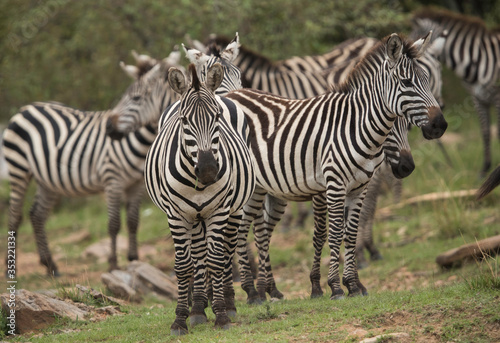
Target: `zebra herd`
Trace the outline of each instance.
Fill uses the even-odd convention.
[[[323,294],[319,271],[321,252],[326,241],[330,250],[328,280],[332,300],[344,297],[343,284],[350,296],[369,294],[357,275],[356,256],[358,229],[373,213],[377,195],[376,184],[389,173],[400,179],[410,175],[414,168],[407,135],[408,125],[419,127],[426,139],[438,139],[446,130],[447,124],[441,111],[441,60],[461,77],[474,97],[480,119],[485,148],[484,174],[491,165],[489,146],[489,117],[484,109],[493,103],[500,111],[500,100],[496,83],[500,74],[497,63],[500,47],[497,33],[486,30],[483,23],[446,12],[421,12],[415,14],[412,41],[395,33],[380,40],[364,38],[347,41],[325,55],[298,57],[275,63],[240,46],[238,33],[231,41],[212,35],[205,46],[183,49],[190,63],[186,77],[180,64],[178,50],[162,61],[134,53],[136,66],[121,64],[122,69],[135,80],[112,110],[86,113],[55,102],[37,102],[23,107],[11,120],[3,136],[3,149],[8,165],[10,192],[8,230],[16,233],[22,218],[22,206],[30,179],[35,178],[37,190],[30,217],[41,262],[51,275],[59,275],[58,269],[51,255],[44,227],[50,211],[60,196],[73,197],[105,192],[108,209],[108,230],[111,237],[110,269],[117,269],[116,239],[120,226],[120,205],[125,202],[129,235],[128,260],[138,259],[137,236],[139,209],[145,181],[146,189],[153,202],[166,214],[175,249],[174,269],[177,276],[179,295],[171,334],[188,333],[187,317],[193,326],[207,321],[205,310],[210,299],[217,327],[227,328],[236,314],[231,269],[232,258],[237,253],[242,284],[250,303],[260,303],[268,297],[283,298],[273,277],[269,249],[272,232],[282,216],[288,201],[312,201],[314,214],[313,242],[315,251],[310,277],[312,298]],[[259,272],[255,288],[247,248],[247,237],[252,223],[259,257]],[[339,271],[340,245],[345,245],[345,264],[341,281]],[[189,284],[194,277],[191,312],[188,303]],[[496,176],[487,190],[499,183]],[[365,204],[368,191],[371,201]]]

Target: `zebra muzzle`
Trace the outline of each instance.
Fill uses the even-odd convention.
[[[195,166],[195,174],[199,181],[204,185],[209,185],[213,183],[217,180],[218,172],[218,165],[214,155],[211,151],[198,151],[198,162]]]
[[[399,179],[405,178],[411,174],[415,168],[415,166],[413,158],[411,153],[407,150],[401,150],[400,155],[399,162],[396,166],[391,164],[392,171],[394,176]]]
[[[114,119],[112,116],[110,119],[109,117],[106,123],[106,133],[110,138],[114,140],[118,140],[122,139],[125,135],[125,133],[118,131],[114,123]]]
[[[422,131],[424,138],[429,140],[439,138],[443,135],[446,130],[448,125],[440,108],[435,106],[428,109],[428,114],[430,119],[428,124],[422,127]]]

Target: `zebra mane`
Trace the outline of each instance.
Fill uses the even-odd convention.
[[[424,7],[414,13],[413,17],[413,21],[420,19],[429,19],[440,24],[446,22],[461,23],[466,25],[472,28],[487,31],[489,31],[485,24],[483,20],[479,18],[474,16],[470,16],[462,14],[445,9],[437,7]],[[496,28],[491,31],[496,31],[500,30],[500,27]]]
[[[345,80],[338,85],[332,85],[332,92],[347,93],[358,88],[356,87],[365,80],[365,75],[373,72],[373,65],[380,65],[382,61],[386,58],[386,44],[390,36],[386,36],[368,51],[360,61],[356,65],[349,74]],[[413,41],[399,35],[402,39],[403,43],[403,55],[410,59],[416,59],[418,54],[417,48],[413,47]]]
[[[189,64],[188,69],[191,75],[191,86],[198,92],[200,89],[200,81],[197,75],[196,67],[194,63],[190,63],[192,64]]]

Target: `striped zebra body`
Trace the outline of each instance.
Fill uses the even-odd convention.
[[[37,182],[37,192],[30,214],[41,263],[46,266],[49,274],[58,275],[58,269],[51,256],[45,231],[45,223],[52,207],[60,196],[75,197],[105,192],[108,209],[108,229],[111,239],[110,269],[117,269],[116,244],[116,237],[120,227],[120,206],[122,199],[126,196],[127,220],[129,235],[129,260],[137,259],[137,231],[140,201],[143,190],[142,181],[143,165],[147,151],[156,134],[156,127],[147,126],[129,134],[121,140],[113,140],[106,135],[110,118],[117,113],[161,111],[164,105],[173,101],[173,92],[166,92],[165,72],[168,65],[160,63],[130,87],[114,109],[100,112],[85,112],[54,102],[39,102],[23,107],[18,114],[13,116],[4,134],[3,150],[8,164],[10,187],[9,220],[9,231],[17,232],[22,218],[22,206],[27,188],[32,177]]]
[[[413,22],[415,35],[429,28],[437,32],[447,31],[447,37],[440,58],[443,63],[457,74],[463,81],[466,88],[473,97],[476,110],[478,114],[483,142],[483,150],[484,159],[481,174],[485,175],[491,167],[491,160],[490,121],[489,110],[491,106],[495,106],[500,119],[500,88],[498,84],[500,77],[500,32],[496,30],[488,30],[482,21],[478,18],[470,17],[443,10],[429,10],[425,9],[414,14]],[[500,132],[497,137],[500,139]]]
[[[267,91],[272,90],[280,95],[297,98],[305,95],[309,96],[321,94],[327,90],[324,85],[317,87],[317,78],[321,77],[327,80],[334,80],[338,84],[346,78],[365,52],[374,46],[377,40],[369,38],[360,38],[343,43],[326,55],[303,58],[296,57],[286,60],[273,63],[267,59],[241,46],[239,55],[235,62],[241,69],[247,84]],[[286,207],[286,201],[273,199],[268,194],[262,210],[255,213],[254,229],[255,239],[259,252],[260,269],[258,291],[260,300],[265,300],[267,291],[272,297],[281,298],[282,294],[276,289],[268,253],[271,236],[275,226],[283,215],[283,211]],[[395,169],[411,165],[404,174],[399,174],[407,177],[414,167],[407,139],[407,129],[403,128],[397,135],[404,137],[405,143],[389,145],[385,151],[393,171],[397,173]],[[441,99],[441,75],[440,64],[435,57],[427,52],[419,58],[420,63],[429,74],[433,93],[437,99]],[[249,270],[247,253],[243,255],[240,264],[242,269]],[[310,81],[302,82],[299,88],[290,74]],[[406,149],[405,159],[400,159],[399,153],[400,149]],[[248,301],[259,301],[253,291]],[[325,218],[319,219],[319,213],[315,218],[315,223],[326,222]],[[340,66],[323,70],[324,67],[331,67],[332,64]],[[215,43],[225,43],[225,41],[215,39]],[[320,213],[326,216],[326,210]],[[405,118],[397,121],[406,122]],[[272,84],[280,79],[280,83]],[[319,243],[315,247],[324,245]],[[308,214],[307,209],[303,213]]]
[[[175,247],[175,271],[177,276],[179,293],[175,320],[171,327],[172,334],[187,333],[186,319],[190,315],[192,325],[206,320],[204,309],[207,303],[205,292],[205,269],[213,287],[212,308],[216,315],[216,326],[226,327],[230,322],[228,313],[235,312],[231,270],[231,261],[236,247],[237,233],[243,212],[243,206],[252,195],[255,185],[255,178],[248,143],[249,132],[244,113],[230,101],[213,94],[222,80],[223,71],[219,64],[215,64],[206,73],[206,87],[197,77],[194,65],[190,66],[192,85],[186,86],[183,74],[172,69],[170,77],[172,88],[182,94],[180,102],[174,104],[163,113],[161,129],[147,156],[145,167],[146,188],[152,200],[167,216]],[[189,314],[188,299],[189,279],[195,274],[192,310]]]
[[[261,208],[266,194],[284,200],[305,201],[325,192],[330,220],[328,237],[332,256],[328,281],[334,298],[343,296],[338,273],[338,255],[344,229],[346,233],[347,260],[343,281],[352,295],[365,292],[358,278],[353,256],[358,218],[366,185],[383,160],[383,153],[381,147],[393,125],[396,114],[405,115],[412,123],[423,127],[425,138],[435,138],[444,132],[446,125],[436,101],[429,92],[427,77],[412,58],[421,53],[428,41],[416,43],[414,48],[410,48],[408,43],[403,43],[398,35],[393,35],[365,58],[338,91],[303,100],[293,100],[254,90],[242,90],[229,93],[227,97],[237,103],[246,114],[251,129],[251,150],[256,164],[257,186],[254,196],[245,207],[245,217],[238,243],[238,253],[243,256],[246,250],[246,234],[253,219],[253,209]],[[244,272],[242,285],[249,294],[248,286],[253,287],[253,281]],[[344,228],[344,209],[349,208],[346,223]],[[408,101],[404,107],[399,107],[403,98]],[[426,107],[431,107],[429,121]],[[384,58],[384,51],[391,57]],[[416,54],[416,46],[422,49]],[[401,50],[389,48],[399,46]]]

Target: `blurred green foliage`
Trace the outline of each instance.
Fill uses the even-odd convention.
[[[145,0],[141,1],[109,0],[78,1],[74,0],[8,0],[0,2],[0,123],[5,122],[23,105],[37,100],[56,100],[80,109],[95,110],[111,108],[131,81],[119,68],[118,61],[133,62],[129,51],[133,49],[160,58],[167,56],[175,45],[186,41],[185,34],[202,41],[211,33],[223,34],[232,37],[238,30],[242,44],[273,59],[284,59],[292,56],[324,53],[343,40],[358,36],[382,37],[394,31],[409,33],[411,11],[420,6],[420,2],[416,0],[372,0],[350,1],[258,0]],[[487,1],[488,19],[495,20],[499,11],[495,0]],[[461,1],[442,0],[436,3],[443,5],[455,4]],[[466,11],[476,8],[469,4]]]

